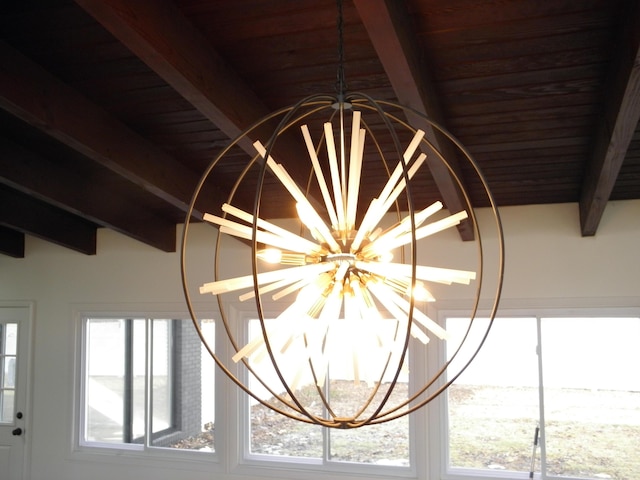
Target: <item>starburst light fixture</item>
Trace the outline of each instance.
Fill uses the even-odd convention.
[[[337,95],[314,95],[265,117],[240,135],[209,165],[193,195],[184,226],[182,242],[182,282],[189,311],[203,343],[222,371],[254,400],[290,418],[327,427],[354,428],[393,420],[421,408],[447,389],[475,357],[486,338],[497,309],[502,285],[503,241],[499,215],[486,181],[468,151],[446,130],[422,114],[393,102],[375,100],[363,93],[344,94],[341,88]],[[406,118],[420,118],[467,162],[467,175],[475,175],[490,217],[496,269],[485,268],[487,244],[482,242],[478,220],[460,177],[434,141],[406,122]],[[453,288],[458,296],[469,299],[467,330],[454,338],[427,314],[426,302],[434,302],[444,288]],[[192,285],[188,263],[201,264],[204,258],[190,255],[189,232],[195,218],[214,227],[215,244],[208,250],[213,267],[212,279]],[[467,206],[451,213],[435,196],[426,159],[445,164]],[[443,235],[463,248],[466,266],[442,266],[429,248],[429,241]],[[226,203],[196,216],[197,206],[207,205],[207,191],[233,165],[240,169],[236,178],[228,181],[231,188]],[[289,145],[297,140],[307,158],[295,158],[309,174],[305,180],[294,179],[280,156],[292,156],[282,145]],[[297,219],[281,222],[263,217],[262,212],[273,213],[272,200],[284,194],[295,206]],[[208,340],[199,327],[202,316],[221,318],[228,342]],[[244,250],[248,261],[234,260],[235,273],[222,272],[223,250],[230,248]],[[358,408],[345,407],[339,388],[364,388]],[[471,222],[475,241],[463,242],[454,228],[463,222]],[[479,327],[475,319],[481,300],[489,304],[489,321]],[[237,152],[250,138],[256,153],[250,157]],[[198,314],[193,298],[196,294],[207,312]],[[427,368],[409,361],[409,357],[435,363]],[[386,171],[384,179],[368,173]],[[396,395],[401,386],[406,387],[398,401]],[[254,201],[246,204],[247,190]],[[418,255],[433,263],[418,262]],[[276,124],[266,136],[265,127]],[[215,307],[205,300],[215,298]]]

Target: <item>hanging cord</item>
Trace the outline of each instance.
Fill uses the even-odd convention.
[[[345,90],[347,89],[344,68],[344,46],[343,11],[342,0],[337,0],[337,4],[338,16],[337,20],[338,38],[338,70],[337,75],[336,90],[338,94],[338,98],[340,102],[344,101]]]

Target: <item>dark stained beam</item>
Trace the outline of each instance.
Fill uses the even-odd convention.
[[[0,186],[0,225],[24,233],[31,235],[87,255],[94,255],[96,251],[96,236],[97,226],[74,215],[68,213],[4,186]]]
[[[25,242],[25,238],[24,233],[16,231],[12,229],[0,226],[0,254],[2,254],[16,258],[24,258]]]
[[[0,41],[0,62],[3,66],[0,72],[0,107],[98,163],[106,167],[179,209],[186,211],[194,188],[198,181],[197,175],[159,148],[131,130],[116,119],[5,43]],[[212,205],[221,205],[226,198],[217,192],[208,192]]]
[[[193,26],[170,0],[157,0],[152,2],[121,0],[75,0],[79,5],[169,84],[232,140],[260,119],[272,113],[257,96]],[[309,157],[303,145],[287,133],[279,137],[273,156],[285,166],[293,178],[304,186],[311,168],[308,162],[300,162],[301,158]],[[252,137],[241,140],[238,145],[251,156],[257,155],[252,143],[259,139],[265,144],[272,132],[258,131]]]
[[[118,232],[166,252],[173,252],[176,248],[176,225],[171,222],[139,209],[125,198],[106,188],[98,178],[89,183],[80,175],[69,169],[62,170],[52,162],[0,136],[0,182],[22,192],[102,226],[110,228]]]
[[[440,124],[444,124],[437,94],[416,46],[417,41],[409,15],[403,2],[391,0],[353,0],[357,10],[400,103],[421,112]],[[427,161],[446,207],[453,213],[467,208],[466,203],[457,185],[448,168],[427,150]],[[431,143],[440,150],[462,182],[455,149],[426,121],[420,115],[408,114],[408,121],[413,127],[422,129]],[[473,222],[469,219],[460,224],[458,230],[463,240],[474,240]]]
[[[614,186],[640,117],[640,2],[630,2],[633,6],[630,14],[625,16],[626,22],[616,43],[616,48],[612,50],[613,60],[610,65],[603,96],[604,110],[599,116],[600,121],[595,134],[595,142],[592,156],[585,175],[580,200],[580,211],[581,231],[583,236],[591,236],[595,234]]]

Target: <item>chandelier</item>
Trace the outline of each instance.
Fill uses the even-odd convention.
[[[183,229],[181,255],[182,284],[189,311],[201,341],[220,369],[254,400],[289,418],[333,428],[353,428],[391,421],[423,407],[451,385],[476,356],[488,334],[499,303],[503,271],[503,239],[500,218],[488,185],[473,158],[448,131],[421,113],[391,101],[376,100],[363,93],[345,93],[342,54],[342,15],[339,11],[340,59],[337,95],[315,94],[263,118],[238,136],[211,162],[195,188]],[[462,179],[441,152],[442,148],[404,119],[419,116],[467,163],[467,175],[473,174],[488,206],[494,268],[486,266],[487,247]],[[472,222],[474,234],[472,268],[418,263],[419,255],[437,263],[438,259],[429,257],[429,240],[454,230],[462,222]],[[452,346],[449,332],[429,316],[424,305],[437,300],[434,289],[468,289],[467,329]],[[427,158],[445,164],[467,207],[452,213],[439,200],[416,205],[416,198],[429,198],[419,191],[421,178],[428,177]],[[430,355],[429,359],[440,358],[433,375],[407,383],[408,356],[430,348],[447,350],[448,355]],[[224,179],[231,186],[228,198],[217,210],[196,215],[196,205],[206,205],[206,192],[228,172],[231,162],[240,168],[235,179]],[[307,179],[296,181],[279,157],[291,136],[304,148]],[[189,232],[195,222],[211,225],[214,239],[204,258],[192,258]],[[295,207],[297,218],[280,221],[262,216],[276,196],[285,196]],[[214,344],[200,329],[200,318],[221,318],[226,338]],[[364,387],[361,404],[349,411],[342,408],[338,388]],[[246,253],[247,261],[233,260],[236,272],[222,272],[222,260],[231,261],[224,251],[233,245]],[[189,274],[195,265],[209,262],[213,265],[211,278],[194,280]],[[476,317],[481,301],[489,301],[489,318],[478,335]],[[239,146],[250,139],[256,152],[240,161]],[[400,385],[410,383],[409,391],[397,402],[390,400]],[[384,182],[367,176],[376,163],[385,174]],[[459,236],[451,235],[450,243],[464,243]],[[239,325],[250,318],[254,329]],[[203,313],[195,304],[206,304]]]

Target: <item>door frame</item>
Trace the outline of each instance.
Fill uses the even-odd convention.
[[[24,452],[22,462],[22,480],[30,479],[30,467],[32,439],[31,431],[32,425],[32,417],[33,409],[31,391],[32,393],[33,363],[33,353],[35,310],[35,301],[22,301],[0,300],[0,308],[25,308],[28,310],[26,320],[26,326],[21,324],[19,330],[20,337],[26,334],[27,338],[23,345],[27,351],[18,351],[19,359],[19,368],[25,369],[24,402],[24,406],[21,411],[24,413],[24,429],[25,433],[24,444]],[[18,340],[18,348],[22,342]]]

